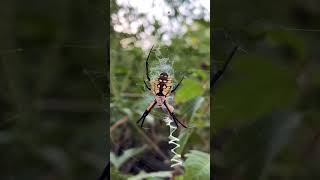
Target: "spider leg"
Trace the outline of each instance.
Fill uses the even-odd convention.
[[[150,81],[149,72],[148,65],[148,61],[152,50],[154,46],[155,45],[153,45],[150,50],[146,61],[146,74],[148,81]]]
[[[184,78],[184,75],[181,80],[179,82],[173,89],[171,92],[171,93],[175,92],[176,88],[177,89]]]
[[[144,83],[147,89],[151,91],[151,88],[149,88],[145,80],[144,79]]]
[[[147,116],[155,105],[156,104],[156,100],[153,101],[153,102],[149,104],[149,105],[143,114],[140,118],[136,123],[139,123],[142,119],[141,127],[143,127],[144,121]]]
[[[217,81],[225,71],[228,65],[232,59],[239,47],[240,46],[236,46],[232,51],[229,56],[225,63],[224,64],[222,69],[220,70],[215,74],[214,75],[210,83],[210,86],[213,87]]]
[[[171,105],[166,102],[168,101],[164,101],[164,104],[170,115],[173,119],[177,127],[178,127],[178,126],[177,122],[183,126],[184,128],[188,128],[178,120],[173,111],[174,109]]]

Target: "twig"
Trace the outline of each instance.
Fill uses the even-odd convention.
[[[168,160],[168,158],[160,149],[148,136],[145,136],[147,135],[143,132],[142,131],[140,127],[139,127],[135,124],[133,124],[133,125],[142,136],[152,147],[154,150],[166,160]],[[130,120],[129,122],[131,122]]]
[[[127,116],[123,117],[123,118],[119,120],[110,127],[110,135],[111,133],[111,132],[119,126],[124,123],[128,120],[128,116]]]

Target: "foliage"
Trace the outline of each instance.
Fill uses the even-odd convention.
[[[214,157],[216,163],[225,168],[235,168],[237,164],[242,164],[243,172],[243,176],[247,179],[263,179],[268,170],[270,164],[278,153],[284,148],[287,143],[291,142],[291,137],[293,133],[299,125],[301,118],[299,114],[292,112],[277,112],[263,118],[259,119],[246,127],[240,129],[235,132],[237,135],[226,144],[223,148],[222,153],[217,153]],[[247,142],[244,147],[243,142]],[[250,147],[256,147],[253,149]],[[250,141],[246,140],[250,139]]]
[[[228,55],[228,51],[238,44],[240,48],[224,76],[218,84],[212,101],[213,131],[211,138],[214,144],[211,148],[214,152],[212,165],[214,170],[214,176],[218,179],[261,180],[294,179],[319,179],[319,120],[319,85],[317,81],[319,77],[319,52],[315,44],[319,44],[319,6],[314,6],[315,0],[310,4],[303,1],[283,1],[275,3],[271,1],[254,1],[245,0],[240,2],[213,1],[212,6],[215,14],[214,29],[215,36],[213,50],[214,65],[219,68]]]
[[[0,179],[6,180],[11,179],[22,180],[56,179],[63,180],[75,179],[80,180],[97,179],[105,165],[106,157],[106,102],[102,100],[106,89],[106,74],[104,41],[106,34],[103,9],[105,3],[101,1],[73,1],[69,0],[59,1],[4,1],[0,2],[1,19],[0,38],[0,123]]]
[[[137,175],[133,176],[127,179],[130,180],[139,180],[148,179],[146,180],[150,179],[155,180],[159,178],[160,179],[169,178],[167,177],[172,177],[172,172],[170,171],[158,171],[160,172],[149,173],[141,172]]]
[[[182,160],[187,158],[183,155],[193,149],[197,149],[203,152],[209,152],[209,145],[210,109],[209,97],[210,69],[210,35],[209,22],[201,18],[195,18],[188,25],[185,20],[191,18],[191,14],[184,16],[177,14],[168,17],[171,22],[179,21],[181,26],[177,30],[186,28],[184,33],[170,33],[176,29],[172,28],[169,33],[157,20],[149,22],[150,14],[138,13],[136,9],[126,7],[126,5],[113,4],[112,12],[115,23],[110,27],[111,31],[110,47],[111,67],[110,77],[111,83],[111,127],[116,126],[111,133],[111,159],[116,154],[122,154],[129,149],[135,149],[145,145],[149,147],[139,156],[133,155],[128,161],[122,162],[119,167],[118,163],[119,159],[113,159],[112,168],[118,168],[118,174],[128,176],[132,179],[163,179],[167,176],[171,178],[182,171],[181,167],[176,169],[177,173],[170,167],[171,147],[168,143],[169,129],[162,120],[168,114],[160,108],[154,108],[145,120],[144,128],[140,128],[136,123],[154,97],[145,86],[143,80],[147,80],[145,73],[145,62],[152,44],[156,45],[150,55],[149,63],[150,71],[165,58],[169,58],[167,63],[172,67],[174,77],[173,82],[175,86],[183,76],[184,78],[180,87],[167,100],[173,104],[178,119],[190,128],[186,129],[180,126],[174,135],[180,138],[181,147],[176,150],[182,155]],[[130,24],[140,21],[144,22],[136,33],[127,33],[118,29],[119,23],[117,19],[121,19],[120,11],[125,17],[135,16],[136,20],[128,18],[121,23],[126,21]],[[195,8],[195,3],[185,2],[189,6]],[[153,29],[152,36],[148,38],[149,29]],[[117,126],[116,125],[127,117],[126,121]],[[164,1],[171,7],[175,4]],[[164,40],[170,36],[170,41]]]
[[[185,171],[186,171],[184,175],[184,180],[209,180],[210,178],[210,156],[208,153],[200,152],[202,151],[191,150],[191,153],[189,153],[185,155],[187,158],[184,165],[185,167]]]
[[[114,168],[110,168],[110,178],[113,180],[127,180],[128,178],[128,176],[124,175],[118,171],[118,170]]]
[[[137,148],[133,148],[125,150],[122,155],[118,157],[112,152],[110,152],[110,160],[113,165],[118,169],[120,168],[122,164],[123,164],[129,159],[142,153],[146,148],[145,146],[143,147]]]

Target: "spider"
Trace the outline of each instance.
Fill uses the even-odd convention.
[[[148,106],[143,114],[137,122],[138,124],[141,120],[141,128],[143,127],[144,121],[155,105],[159,106],[157,107],[161,107],[164,105],[167,110],[174,121],[176,126],[178,127],[178,123],[182,125],[184,128],[188,128],[178,120],[174,113],[174,108],[167,102],[167,98],[170,94],[175,92],[181,83],[184,78],[183,76],[181,80],[180,80],[178,84],[172,89],[173,85],[173,81],[171,77],[165,72],[161,72],[158,77],[158,78],[150,80],[148,68],[148,62],[150,54],[153,48],[153,46],[152,46],[149,52],[148,56],[146,60],[146,74],[148,81],[151,86],[151,87],[148,86],[145,80],[144,79],[144,83],[147,89],[153,93],[155,97],[153,101]]]

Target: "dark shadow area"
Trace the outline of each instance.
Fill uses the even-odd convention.
[[[212,5],[213,9],[214,46],[211,47],[217,70],[221,67],[234,45],[239,45],[239,50],[216,86],[211,108],[212,125],[211,131],[213,159],[211,163],[214,176],[220,180],[227,180],[231,179],[246,180],[269,179],[275,180],[291,179],[319,179],[320,145],[320,125],[319,121],[320,99],[320,63],[319,59],[320,55],[318,49],[320,41],[320,6],[318,1],[246,1],[214,1]]]
[[[80,180],[97,179],[101,174],[107,158],[106,151],[106,130],[107,126],[106,119],[107,101],[105,94],[107,87],[106,74],[108,69],[106,65],[105,54],[106,29],[105,22],[105,2],[101,1],[71,0],[45,1],[17,1],[5,0],[0,2],[0,104],[1,108],[0,115],[0,179],[48,180],[59,179],[76,179]]]

